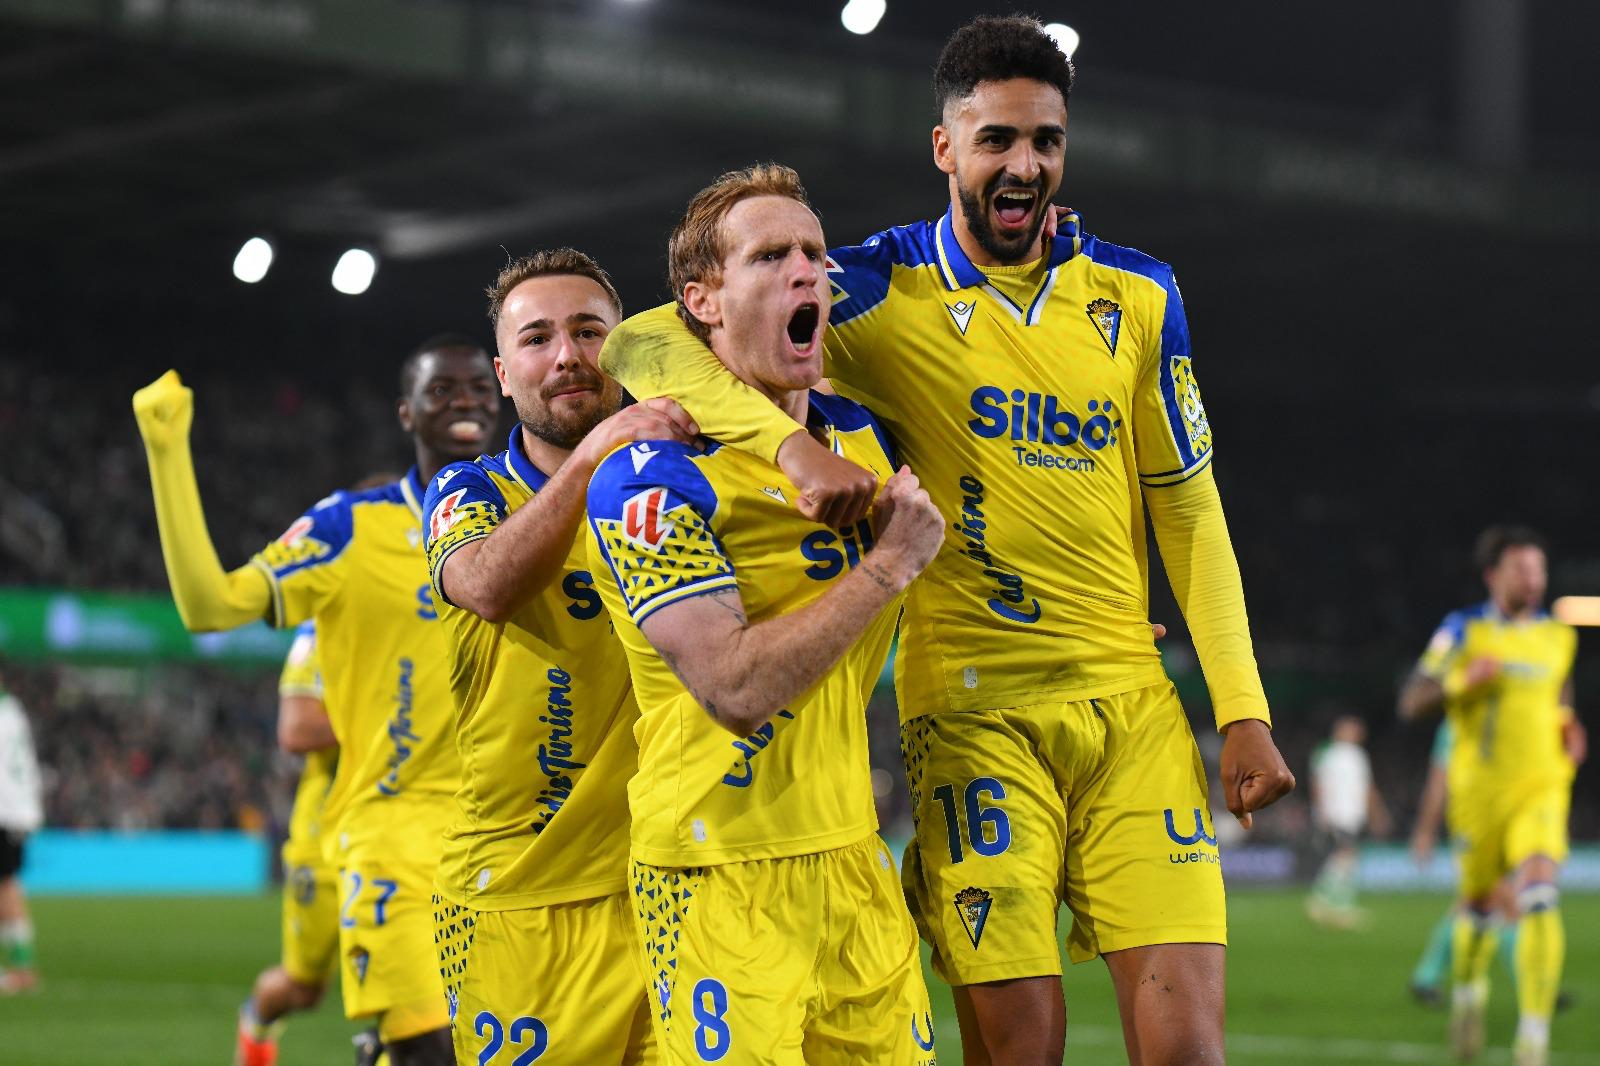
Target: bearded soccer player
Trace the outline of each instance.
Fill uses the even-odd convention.
[[[936,552],[943,522],[909,470],[890,476],[871,518],[839,532],[806,519],[789,505],[797,488],[770,462],[731,448],[648,441],[611,453],[589,484],[588,508],[602,596],[625,647],[640,708],[639,769],[629,788],[634,899],[662,1056],[669,1062],[714,1061],[729,1064],[932,1064],[934,1037],[915,933],[888,851],[877,835],[864,713],[893,634],[901,594]],[[821,338],[828,311],[822,231],[792,170],[768,165],[726,175],[694,197],[669,241],[669,274],[686,322],[774,410],[830,449],[884,477],[896,468],[871,412],[853,402],[809,390],[821,377]]]
[[[397,415],[415,444],[416,464],[401,480],[363,492],[336,492],[317,503],[243,567],[224,571],[206,528],[188,442],[194,397],[172,370],[134,395],[134,408],[149,459],[164,558],[177,607],[186,625],[195,632],[228,629],[259,618],[284,627],[315,618],[330,720],[342,754],[323,807],[324,856],[340,870],[340,961],[345,1012],[351,1018],[375,1017],[393,1066],[432,1066],[453,1061],[447,1009],[433,944],[432,883],[460,777],[448,676],[449,638],[439,624],[422,552],[421,503],[425,484],[446,463],[480,454],[495,424],[498,405],[493,369],[486,353],[464,337],[444,336],[424,343],[402,363]]]
[[[828,257],[833,312],[824,345],[833,386],[879,414],[950,524],[941,554],[909,595],[895,670],[916,826],[905,882],[939,974],[953,984],[968,1062],[1060,1062],[1065,1041],[1056,917],[1063,900],[1072,911],[1071,958],[1104,957],[1114,980],[1130,1057],[1145,1066],[1222,1053],[1225,905],[1201,757],[1152,641],[1147,618],[1146,509],[1204,670],[1219,731],[1226,802],[1243,823],[1294,786],[1275,744],[1251,645],[1239,577],[1211,468],[1213,434],[1192,371],[1188,326],[1170,266],[1084,234],[1074,214],[1047,243],[1039,239],[1062,175],[1072,65],[1032,18],[981,18],[955,33],[940,58],[933,82],[942,120],[933,132],[933,161],[947,177],[951,207],[941,220],[891,229]],[[862,478],[832,498],[817,492],[813,471],[833,461],[734,379],[663,309],[622,324],[602,361],[637,396],[671,391],[709,435],[777,460],[806,487],[811,508],[830,517],[855,510]]]
[[[488,294],[498,349],[494,369],[519,415],[505,452],[445,467],[428,484],[425,506],[429,560],[445,626],[453,637],[452,684],[458,704],[457,735],[463,762],[460,814],[449,829],[436,883],[436,923],[440,961],[450,1001],[457,1062],[467,1064],[523,1056],[586,1066],[655,1062],[654,1038],[633,949],[632,903],[627,893],[627,782],[638,765],[632,731],[637,715],[623,652],[603,609],[579,534],[586,486],[600,459],[623,441],[655,438],[691,440],[695,430],[669,400],[619,410],[620,387],[597,370],[600,345],[621,317],[621,301],[607,274],[583,253],[566,248],[536,252],[508,265]]]
[[[1475,556],[1490,596],[1484,604],[1450,613],[1441,624],[1399,698],[1402,716],[1415,717],[1443,710],[1453,731],[1448,773],[1449,822],[1460,843],[1460,899],[1452,953],[1451,1043],[1458,1058],[1469,1060],[1482,1051],[1490,969],[1498,941],[1492,899],[1497,882],[1506,874],[1514,875],[1517,916],[1515,963],[1519,1021],[1513,1048],[1515,1066],[1542,1066],[1549,1061],[1549,1035],[1566,951],[1556,875],[1568,852],[1567,823],[1574,770],[1586,752],[1586,735],[1573,710],[1572,670],[1576,649],[1576,631],[1551,617],[1542,607],[1547,584],[1546,552],[1539,534],[1523,527],[1494,527],[1480,537]]]

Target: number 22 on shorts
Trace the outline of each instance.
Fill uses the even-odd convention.
[[[984,807],[984,797],[996,802],[1006,799],[1006,789],[998,779],[991,777],[978,777],[966,784],[964,792],[965,833],[955,799],[956,785],[948,783],[937,786],[931,794],[941,803],[946,822],[947,840],[952,863],[960,863],[966,858],[963,842],[981,857],[992,857],[1007,851],[1011,842],[1011,831],[1007,815],[999,805]]]
[[[529,1066],[542,1056],[549,1047],[548,1027],[539,1019],[526,1016],[516,1018],[506,1027],[492,1011],[480,1011],[474,1020],[474,1032],[486,1041],[477,1058],[478,1066],[490,1066],[509,1038],[512,1048],[523,1048],[509,1066]]]

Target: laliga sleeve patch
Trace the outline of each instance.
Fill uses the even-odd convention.
[[[629,541],[652,552],[657,551],[671,534],[675,524],[673,520],[665,516],[667,489],[663,487],[652,487],[630,497],[623,505],[623,533]]]
[[[464,487],[442,498],[435,507],[429,521],[429,542],[436,542],[453,528],[460,520],[462,516],[457,509],[467,491]]]
[[[1202,457],[1212,449],[1212,433],[1188,356],[1175,356],[1170,358],[1170,372],[1173,384],[1172,414],[1175,432],[1183,434],[1179,444],[1187,444],[1188,451],[1196,460]]]

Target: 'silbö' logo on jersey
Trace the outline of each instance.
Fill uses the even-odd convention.
[[[1065,402],[1055,396],[1017,389],[1007,390],[991,384],[976,388],[969,399],[975,417],[968,421],[969,428],[980,437],[993,439],[1008,436],[1012,440],[1056,446],[1079,444],[1095,453],[1118,442],[1116,431],[1122,424],[1110,400],[1090,400],[1087,405],[1089,413],[1086,418],[1066,408]]]

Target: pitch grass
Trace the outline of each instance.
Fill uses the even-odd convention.
[[[278,904],[276,897],[167,899],[42,899],[33,903],[44,982],[35,993],[0,1001],[0,1063],[10,1066],[151,1064],[219,1066],[230,1058],[235,1011],[257,969],[277,955]],[[1426,934],[1447,902],[1440,896],[1369,896],[1374,922],[1362,934],[1318,930],[1303,917],[1301,894],[1287,891],[1235,891],[1229,895],[1233,941],[1229,954],[1229,1062],[1239,1066],[1292,1063],[1320,1066],[1369,1066],[1381,1062],[1446,1063],[1443,1013],[1417,1008],[1406,996],[1406,980]],[[1576,995],[1576,1008],[1557,1019],[1554,1040],[1556,1066],[1600,1066],[1600,895],[1564,899],[1569,949],[1565,986]],[[1070,968],[1066,978],[1069,1008],[1068,1063],[1093,1064],[1125,1062],[1110,983],[1101,963]],[[282,1040],[281,1066],[340,1066],[351,1061],[347,1041],[354,1027],[339,1014],[336,988],[316,1013],[294,1019]],[[1491,1051],[1482,1061],[1507,1064],[1515,1004],[1498,969],[1490,1016]],[[947,989],[932,981],[941,1062],[959,1063],[959,1043]]]

